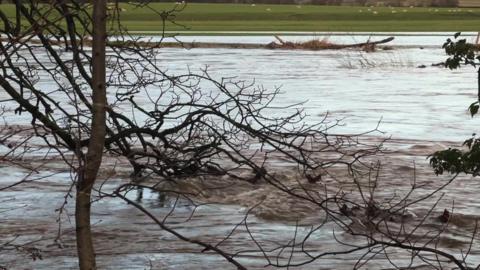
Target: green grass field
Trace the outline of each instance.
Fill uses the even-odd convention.
[[[252,5],[230,4],[188,4],[183,11],[176,14],[175,21],[182,26],[166,23],[166,31],[279,31],[416,31],[480,31],[480,9],[470,8],[428,8],[350,7],[320,6],[304,5],[300,6],[292,5]],[[122,4],[121,18],[124,26],[130,31],[162,31],[162,22],[160,15],[147,8],[139,8],[126,4]],[[171,9],[176,4],[172,3],[155,3],[150,6],[159,11]],[[13,16],[14,10],[13,5],[1,5],[0,8],[5,11],[9,16]]]

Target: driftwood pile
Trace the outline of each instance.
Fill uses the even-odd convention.
[[[273,50],[277,49],[288,50],[334,50],[352,48],[357,48],[364,51],[370,52],[375,50],[377,45],[388,43],[395,38],[391,37],[377,41],[369,41],[361,43],[349,44],[339,44],[331,43],[326,39],[315,39],[304,42],[295,42],[285,41],[278,36],[274,36],[278,42],[271,42],[267,44],[237,43],[213,43],[203,42],[181,43],[162,43],[159,47],[174,47],[197,48],[221,48],[244,49],[268,49]],[[383,49],[388,49],[392,47],[383,47]]]
[[[300,42],[294,43],[295,42],[283,41],[279,36],[274,36],[280,43],[272,42],[266,45],[268,49],[280,49],[303,50],[316,50],[337,49],[354,48],[358,48],[362,50],[370,52],[375,50],[376,45],[387,43],[393,40],[395,37],[391,37],[377,41],[351,44],[336,44],[328,42],[325,38],[324,40],[316,39],[304,42]]]

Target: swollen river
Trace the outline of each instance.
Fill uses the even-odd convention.
[[[460,145],[463,140],[475,133],[478,119],[470,117],[467,108],[476,98],[476,72],[471,66],[452,71],[437,65],[447,59],[441,46],[451,33],[417,34],[395,36],[391,49],[368,53],[356,50],[334,50],[318,51],[239,49],[193,49],[165,48],[160,51],[163,67],[170,74],[183,74],[189,70],[194,72],[207,68],[213,78],[233,77],[269,89],[281,88],[273,106],[283,108],[295,103],[304,108],[306,123],[320,122],[328,113],[330,121],[341,120],[341,124],[329,131],[335,133],[357,134],[377,128],[381,130],[365,139],[375,141],[381,138],[392,138],[385,145],[387,152],[380,156],[384,168],[379,177],[378,195],[385,198],[394,193],[406,193],[413,179],[423,186],[414,196],[419,196],[442,185],[450,177],[434,175],[426,157],[434,151]],[[304,265],[310,258],[300,251],[304,248],[315,254],[345,251],[337,242],[357,241],[343,231],[336,234],[337,225],[329,222],[313,232],[307,246],[292,250],[275,249],[306,236],[323,220],[315,207],[286,198],[284,194],[265,184],[254,185],[246,183],[232,190],[214,191],[198,199],[198,204],[145,190],[141,197],[139,191],[131,191],[128,196],[161,217],[176,208],[169,218],[169,225],[185,236],[219,245],[230,253],[238,253],[237,259],[250,269],[270,269],[265,253],[279,264],[298,263],[293,269],[352,269],[366,251],[361,251],[339,256],[328,256]],[[48,171],[33,175],[34,181],[0,192],[0,244],[9,241],[18,245],[25,244],[39,249],[43,259],[34,260],[22,250],[0,250],[0,265],[10,269],[77,269],[74,233],[73,199],[69,199],[66,214],[55,211],[64,202],[72,177],[59,163],[51,162]],[[187,243],[159,228],[140,212],[118,199],[106,198],[94,203],[92,221],[99,269],[236,269],[223,258],[196,245]],[[439,243],[442,248],[458,256],[469,247],[480,205],[479,182],[468,177],[460,177],[442,191],[442,200],[435,206],[438,195],[408,209],[420,217],[433,208],[434,216],[446,209],[452,209],[462,217],[462,221],[454,224],[446,230]],[[315,38],[342,43],[364,42],[369,37],[373,42],[393,34],[377,34],[372,36],[364,34],[341,35],[281,36],[285,40],[298,41]],[[368,259],[364,269],[391,269],[390,259],[402,267],[410,265],[410,254],[399,251]],[[179,37],[186,42],[267,43],[276,40],[271,36],[227,37],[191,37]],[[111,157],[103,168],[115,168],[115,172],[102,172],[108,180],[102,188],[109,190],[125,180],[130,172],[121,168],[123,163]],[[28,172],[0,163],[0,188],[23,178]],[[480,247],[475,236],[469,261],[472,266],[480,264]],[[11,114],[3,115],[6,123],[29,124],[28,116]],[[442,225],[433,219],[424,221],[428,228],[438,228]],[[193,181],[193,189],[201,189],[202,181]],[[412,265],[427,265],[416,259]],[[6,93],[0,92],[0,99],[7,99]],[[231,232],[233,238],[221,242]],[[60,229],[57,220],[59,215],[62,222]],[[426,232],[419,229],[418,238]],[[259,252],[258,245],[266,249]],[[8,151],[4,146],[0,153]]]

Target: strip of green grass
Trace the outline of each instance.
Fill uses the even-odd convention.
[[[455,8],[393,8],[385,7],[381,8],[359,7],[275,5],[210,4],[209,4],[190,4],[175,17],[177,22],[188,27],[187,30],[200,31],[480,31],[480,9]],[[157,15],[144,9],[132,9],[127,6],[123,6],[126,10],[122,15],[123,21],[129,30],[136,31],[150,31],[161,30],[161,22]],[[170,9],[174,4],[163,4],[152,4],[155,9]],[[186,30],[174,25],[167,24],[167,30]]]
[[[275,5],[210,4],[188,4],[183,11],[176,14],[175,21],[184,27],[170,23],[166,24],[166,31],[246,31],[376,31],[480,31],[480,8],[424,8],[354,7]],[[121,20],[124,26],[130,31],[161,31],[163,25],[159,14],[147,8],[140,8],[126,4],[122,4]],[[151,8],[159,11],[168,10],[174,7],[175,3],[152,3]],[[6,12],[9,17],[13,17],[14,9],[13,5],[1,5],[0,9]]]

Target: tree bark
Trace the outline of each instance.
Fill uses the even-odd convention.
[[[79,261],[80,270],[91,270],[96,269],[95,253],[93,245],[90,221],[91,203],[91,192],[101,164],[106,132],[106,85],[105,81],[106,67],[105,63],[106,31],[106,0],[98,0],[94,1],[93,12],[92,75],[92,116],[91,133],[87,152],[84,163],[79,172],[76,199],[76,210],[75,214],[76,222],[76,230],[77,250]]]
[[[19,35],[19,34],[21,30],[21,11],[20,13],[21,0],[15,0],[14,3],[15,3],[16,11],[16,23],[14,31],[14,35],[16,36]]]

